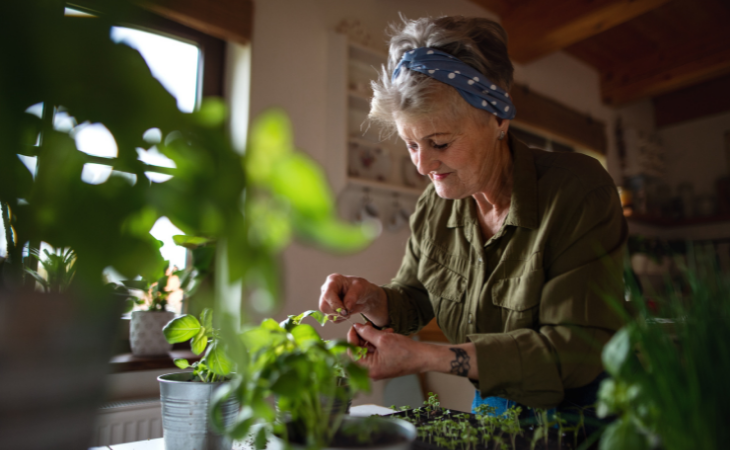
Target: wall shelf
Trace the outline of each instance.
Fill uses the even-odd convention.
[[[730,214],[726,214],[722,215],[718,215],[701,217],[696,217],[684,219],[680,219],[660,218],[648,216],[634,215],[627,217],[627,221],[658,227],[666,228],[677,227],[715,224],[725,222],[730,222]]]
[[[352,186],[377,190],[385,191],[412,196],[419,196],[423,193],[423,189],[419,188],[372,180],[352,177],[348,177],[348,183]]]

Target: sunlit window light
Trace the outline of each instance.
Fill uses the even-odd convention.
[[[106,182],[110,176],[112,172],[112,167],[106,165],[90,163],[86,163],[83,167],[81,175],[81,180],[89,184],[97,185]]]
[[[61,110],[56,110],[54,113],[53,122],[53,126],[55,130],[60,132],[67,133],[74,129],[75,126],[77,125],[76,120],[73,116],[69,115],[68,112]]]
[[[84,123],[74,128],[72,136],[74,137],[78,150],[93,156],[105,157],[110,158],[114,158],[118,156],[118,149],[116,141],[110,131],[103,125],[99,123],[90,124]]]
[[[149,150],[145,150],[141,148],[136,148],[138,155],[138,159],[143,162],[150,165],[169,168],[175,168],[177,167],[174,161],[163,154],[158,150],[156,146],[152,146]]]
[[[42,118],[43,108],[44,105],[42,101],[39,103],[35,104],[28,107],[25,111],[25,112],[29,114],[34,115],[39,118]]]
[[[137,176],[136,174],[124,172],[120,171],[112,170],[111,177],[118,177],[123,179],[133,186],[136,184],[137,180]]]
[[[167,217],[163,216],[158,219],[150,231],[155,238],[163,242],[163,246],[160,250],[164,259],[168,261],[171,265],[181,269],[185,267],[186,259],[186,249],[175,244],[173,240],[173,235],[180,235],[184,234],[181,230],[174,225]]]
[[[180,111],[188,113],[194,111],[197,102],[199,79],[198,80],[200,52],[197,46],[174,39],[152,33],[124,27],[111,27],[111,39],[117,43],[123,43],[139,51],[145,60],[153,75],[177,100],[177,104]]]
[[[7,256],[7,244],[5,229],[3,220],[0,220],[0,258],[6,258]]]
[[[37,174],[37,156],[30,156],[22,155],[18,154],[17,156],[26,167],[31,173],[34,179]]]
[[[81,17],[92,18],[97,17],[93,15],[73,8],[65,7],[64,11],[64,15],[70,17]]]

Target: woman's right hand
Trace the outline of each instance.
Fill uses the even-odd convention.
[[[321,312],[335,317],[335,323],[341,322],[353,314],[362,313],[377,326],[385,326],[389,321],[387,303],[387,296],[382,288],[362,278],[337,274],[330,274],[321,288],[321,294],[319,302],[319,308]]]

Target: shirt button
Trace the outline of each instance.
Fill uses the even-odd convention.
[[[472,324],[473,322],[473,315],[470,313],[468,316],[468,324]]]
[[[482,263],[483,261],[481,257],[478,258],[479,263]]]

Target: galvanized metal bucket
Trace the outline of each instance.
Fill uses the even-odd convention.
[[[232,450],[232,440],[216,433],[211,429],[209,421],[209,405],[212,392],[224,383],[211,383],[193,382],[191,372],[161,375],[157,378],[160,383],[163,429],[165,448],[172,450]],[[222,408],[224,424],[229,425],[234,419],[238,410],[238,404],[231,398],[223,404]]]

